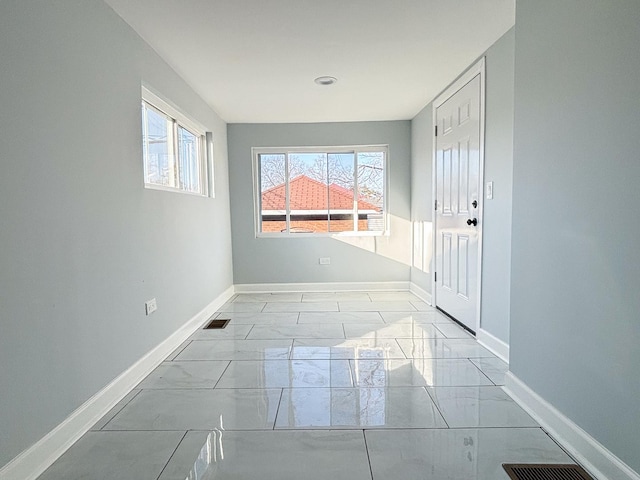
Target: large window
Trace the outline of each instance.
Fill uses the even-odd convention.
[[[143,140],[144,182],[146,187],[178,191],[201,195],[208,195],[208,176],[210,172],[207,167],[206,144],[204,129],[188,119],[168,104],[147,90],[143,88],[142,113]]]
[[[256,231],[258,235],[271,236],[286,235],[323,234],[327,235],[344,233],[381,234],[385,232],[386,164],[387,146],[308,148],[253,148],[256,177]]]

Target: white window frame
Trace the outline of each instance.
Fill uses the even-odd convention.
[[[356,236],[369,237],[390,236],[388,207],[389,166],[389,145],[348,145],[346,146],[319,146],[313,147],[309,146],[297,147],[252,147],[254,210],[254,230],[256,238],[287,238],[352,237]],[[383,204],[382,208],[383,230],[379,231],[355,231],[304,233],[278,232],[261,232],[261,188],[260,155],[271,154],[278,154],[285,155],[285,162],[288,163],[289,154],[304,153],[326,153],[330,154],[347,153],[354,153],[357,162],[357,155],[362,152],[384,152],[383,169]],[[287,175],[286,186],[287,202],[289,194],[289,179]],[[357,193],[357,167],[354,173],[355,189]],[[286,210],[282,212],[287,216],[287,228],[289,224],[289,215]]]
[[[175,171],[175,186],[169,186],[148,182],[148,164],[143,152],[144,184],[145,188],[213,198],[213,142],[211,132],[207,132],[205,127],[189,118],[177,108],[143,86],[142,91],[142,105],[149,107],[172,120],[172,141],[174,160],[177,164]],[[180,188],[179,183],[180,174],[179,169],[179,157],[178,130],[180,126],[198,138],[198,149],[199,191],[195,192]],[[147,137],[145,129],[146,125],[146,118],[143,118],[143,124],[142,141],[145,142]]]

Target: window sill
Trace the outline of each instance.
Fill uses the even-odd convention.
[[[358,232],[314,233],[257,233],[255,238],[280,238],[278,239],[287,238],[333,238],[356,237],[386,237],[390,236],[390,232],[386,231],[384,232]]]
[[[144,185],[145,189],[156,190],[188,195],[206,198],[214,198],[198,192],[193,192],[172,187],[162,186],[164,185],[151,184],[145,183]]]

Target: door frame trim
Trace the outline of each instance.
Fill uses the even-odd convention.
[[[478,287],[477,298],[475,331],[477,335],[481,327],[482,270],[482,260],[483,216],[485,195],[484,186],[485,117],[485,57],[483,56],[464,72],[439,95],[432,101],[432,127],[431,135],[432,143],[432,192],[431,205],[434,206],[437,198],[436,186],[436,163],[437,149],[435,132],[437,108],[444,103],[479,74],[480,80],[480,111],[479,176],[478,241],[478,263],[477,268],[478,276],[477,283]],[[433,272],[436,273],[436,256],[437,216],[432,208],[433,219],[432,244],[434,249],[432,259]],[[432,305],[437,307],[437,294],[435,276],[431,276]]]

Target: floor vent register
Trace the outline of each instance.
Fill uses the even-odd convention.
[[[512,480],[594,480],[582,467],[572,464],[503,464],[503,467]]]
[[[205,325],[203,329],[224,329],[230,321],[230,319],[213,319]]]

